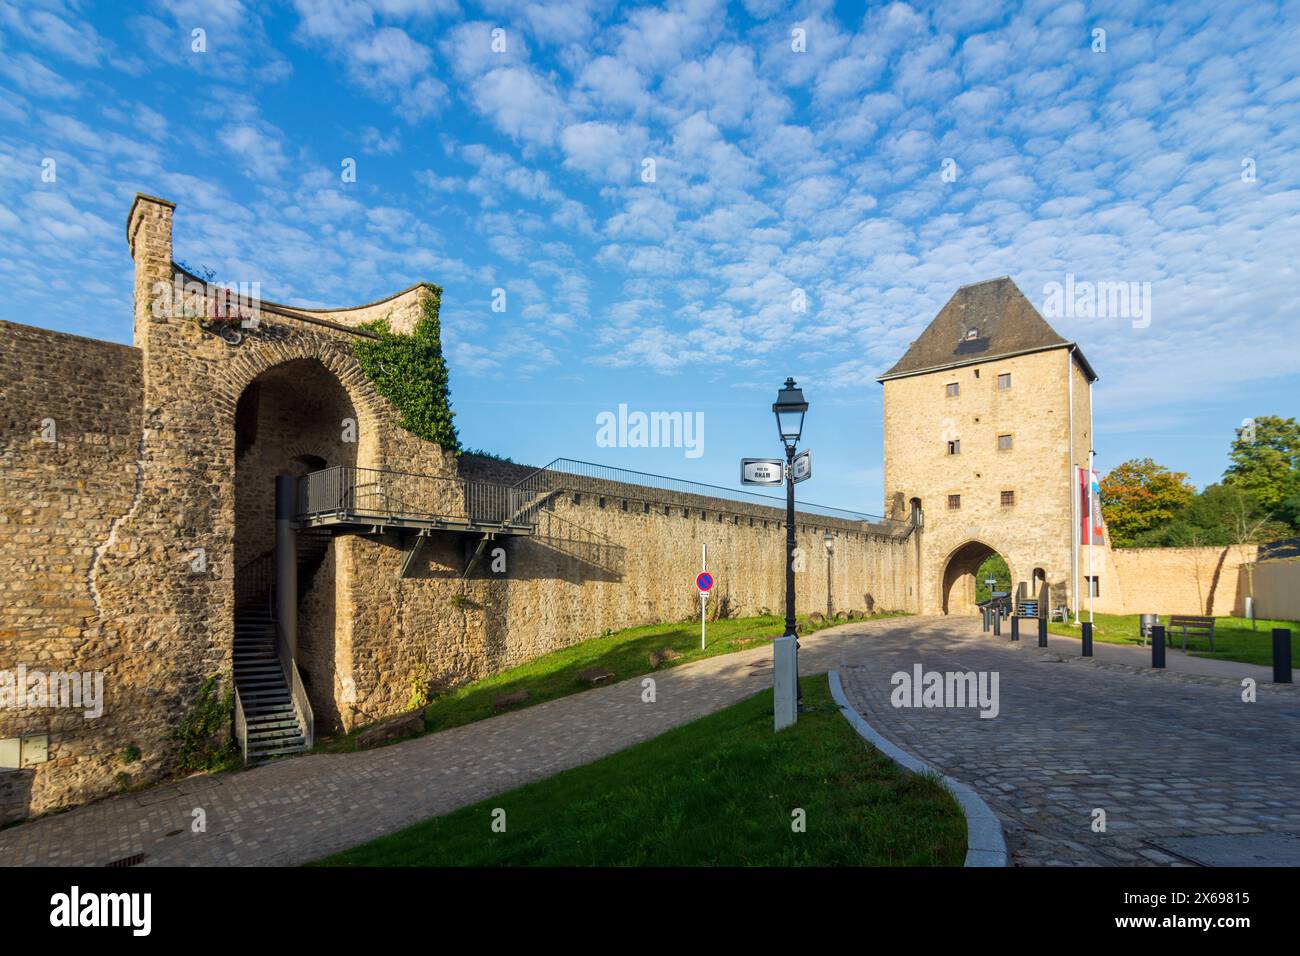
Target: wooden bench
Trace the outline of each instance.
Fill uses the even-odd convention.
[[[1209,641],[1210,652],[1214,652],[1214,633],[1215,619],[1209,616],[1171,615],[1167,628],[1168,634],[1181,628],[1183,640],[1182,650],[1186,652],[1188,633],[1190,632],[1207,634]]]

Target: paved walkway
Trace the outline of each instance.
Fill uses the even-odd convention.
[[[1169,653],[1166,672],[1151,670],[1149,648],[1096,644],[1093,661],[1081,659],[1078,639],[1050,637],[1048,647],[982,634],[977,623],[962,625],[930,619],[907,634],[895,629],[845,649],[840,676],[850,703],[888,740],[979,792],[1002,821],[1014,865],[1179,865],[1193,860],[1249,863],[1262,844],[1270,854],[1300,854],[1300,742],[1300,687],[1271,684],[1271,669]],[[918,665],[925,670],[998,672],[1000,710],[996,719],[979,718],[977,709],[893,707],[891,675]],[[1241,678],[1257,679],[1258,702],[1243,703]],[[1106,832],[1092,830],[1096,809],[1105,811]],[[1252,833],[1266,837],[1250,847]]]
[[[1235,678],[1178,673],[1180,654],[1170,653],[1170,672],[1159,674],[1121,662],[1079,662],[1077,641],[1055,637],[1047,656],[1069,661],[1048,664],[1032,641],[1015,645],[980,634],[977,619],[901,618],[847,625],[805,638],[800,667],[806,674],[838,668],[852,704],[891,740],[979,791],[1003,820],[1014,860],[1023,863],[1170,863],[1176,858],[1143,842],[1166,835],[1300,831],[1300,773],[1295,734],[1300,701],[1296,688],[1260,684],[1260,703],[1242,705]],[[0,831],[0,864],[98,865],[143,852],[143,865],[261,865],[305,862],[611,753],[731,704],[771,685],[770,650],[766,647],[658,672],[656,704],[641,702],[641,677],[371,752],[291,758],[240,773],[204,777],[112,799]],[[934,670],[998,670],[1002,713],[991,721],[964,710],[898,710],[889,706],[890,675],[917,663]],[[1108,834],[1091,834],[1091,809],[1107,809]],[[206,814],[206,833],[190,831],[195,808]]]

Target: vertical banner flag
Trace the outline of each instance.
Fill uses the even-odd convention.
[[[1100,502],[1100,486],[1095,471],[1090,472],[1089,468],[1081,467],[1077,469],[1079,482],[1078,489],[1080,508],[1081,534],[1080,543],[1090,545],[1095,543],[1103,537],[1104,530]]]
[[[1091,469],[1090,478],[1090,488],[1092,500],[1090,511],[1092,518],[1092,532],[1089,538],[1090,544],[1095,540],[1101,541],[1104,532],[1102,512],[1100,497],[1100,483],[1095,471]]]

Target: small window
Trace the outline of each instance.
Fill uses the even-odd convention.
[[[974,373],[974,377],[977,379],[981,378],[980,377],[980,370],[975,368]]]
[[[957,397],[959,393],[959,383],[948,383],[946,386],[946,397]]]
[[[960,454],[960,440],[951,440],[947,442],[947,455],[955,455]]]
[[[997,384],[999,390],[1005,390],[1011,387],[1011,373],[999,373]]]
[[[1000,493],[1000,502],[1002,506],[1014,506],[1015,502],[1015,492],[1011,490],[1005,490]]]
[[[951,494],[947,496],[948,506],[949,510],[956,510],[961,508],[961,496],[958,494]]]
[[[1003,451],[1012,450],[1013,444],[1013,440],[1012,435],[1008,434],[998,435],[998,450]]]
[[[1096,576],[1085,576],[1089,595],[1095,598],[1100,596],[1099,587],[1099,578]]]

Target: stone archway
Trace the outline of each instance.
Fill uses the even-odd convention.
[[[985,560],[994,555],[1000,555],[1005,561],[1006,555],[980,540],[971,540],[954,549],[944,562],[941,583],[940,605],[944,614],[973,614],[977,611],[976,594],[976,573]],[[1010,580],[1016,580],[1013,573]]]
[[[361,455],[357,404],[343,382],[318,358],[294,358],[269,367],[250,380],[239,395],[235,410],[235,506],[236,608],[247,607],[260,584],[257,573],[247,573],[260,564],[267,566],[275,545],[275,484],[277,475],[301,476],[325,466],[357,466]],[[341,724],[334,691],[339,664],[335,657],[342,642],[336,639],[342,620],[336,592],[336,547],[328,532],[306,530],[298,532],[298,575],[297,660],[299,670],[321,730],[333,729]]]

